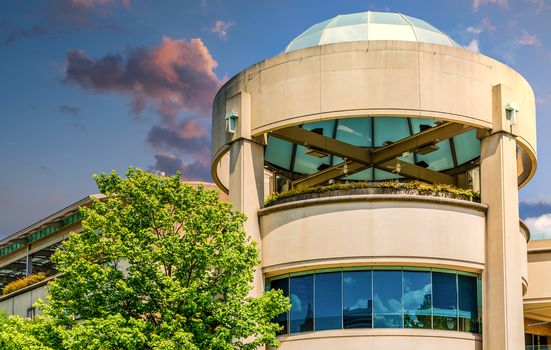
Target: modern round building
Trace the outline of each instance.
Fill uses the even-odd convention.
[[[213,106],[212,129],[212,177],[237,208],[248,214],[246,230],[259,245],[262,263],[257,271],[253,293],[258,295],[268,288],[280,288],[291,300],[291,311],[276,320],[285,328],[280,338],[281,349],[520,349],[524,347],[523,293],[527,291],[527,230],[518,220],[518,189],[528,182],[536,170],[536,125],[534,93],[526,80],[513,69],[487,56],[462,48],[449,37],[425,21],[396,13],[369,12],[338,16],[315,25],[294,39],[283,53],[249,67],[228,81],[217,93]],[[406,183],[417,180],[433,184],[447,184],[480,192],[480,202],[403,190],[385,189],[375,184],[390,180]],[[297,194],[268,206],[263,203],[268,194],[292,190]],[[344,184],[335,191],[307,190],[330,184]]]

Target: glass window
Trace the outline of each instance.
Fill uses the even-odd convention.
[[[290,167],[291,156],[293,148],[293,143],[273,137],[269,136],[267,145],[265,153],[265,161],[272,164],[280,167],[289,171]]]
[[[283,278],[270,281],[270,289],[277,289],[282,290],[284,296],[289,296],[289,278]],[[283,329],[280,334],[284,334],[288,333],[288,315],[286,311],[285,313],[281,314],[275,318],[274,322],[278,323],[281,326],[283,326]]]
[[[373,271],[373,292],[374,328],[402,328],[402,271]]]
[[[456,274],[433,272],[432,280],[433,292],[433,329],[453,330],[457,330],[457,299]]]
[[[343,328],[372,328],[372,271],[347,271],[343,273]]]
[[[399,117],[378,117],[374,119],[374,147],[381,147],[385,145],[385,143],[391,142],[395,142],[404,138],[410,136],[410,132],[408,123],[407,118]]]
[[[337,128],[336,139],[356,146],[363,147],[372,147],[372,122],[371,118],[359,117],[361,118],[347,118],[339,120]]]
[[[313,274],[304,276],[290,277],[290,284],[291,306],[290,313],[290,333],[295,333],[311,331],[313,330]]]
[[[439,171],[448,169],[453,168],[453,159],[451,154],[451,150],[449,140],[444,140],[435,144],[439,149],[424,155],[417,153],[417,162],[423,161],[427,163],[430,170]]]
[[[480,142],[476,136],[476,130],[472,130],[458,135],[453,138],[456,154],[458,166],[465,163],[480,156]]]
[[[431,276],[429,271],[403,271],[404,307],[404,327],[409,328],[432,328],[431,319],[431,296],[432,292],[431,287]]]
[[[342,329],[342,278],[342,272],[334,272],[332,273],[320,273],[315,275],[315,308],[315,330]]]
[[[477,333],[479,332],[478,317],[477,292],[477,278],[472,276],[458,275],[459,308],[459,330],[461,331]]]
[[[310,155],[306,153],[308,149],[302,145],[298,145],[296,151],[296,158],[293,170],[298,173],[307,174],[312,174],[318,171],[320,166],[323,164],[330,165],[330,155],[320,158]],[[323,136],[332,138],[336,122],[333,120],[327,120],[329,121],[324,121],[308,123],[303,125],[303,129],[310,131],[323,135]]]

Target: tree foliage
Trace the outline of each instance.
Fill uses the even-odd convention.
[[[163,177],[130,168],[125,179],[114,172],[94,177],[100,191],[107,196],[104,200],[94,199],[90,208],[83,208],[83,232],[71,234],[52,258],[62,276],[49,283],[49,304],[44,306],[44,316],[38,317],[31,327],[33,336],[44,348],[63,349],[253,349],[262,344],[278,345],[275,335],[279,328],[271,319],[289,308],[288,300],[278,291],[266,292],[262,297],[254,298],[249,296],[254,270],[259,263],[258,251],[243,229],[245,215],[233,209],[230,203],[220,201],[218,191],[181,183],[179,176]]]

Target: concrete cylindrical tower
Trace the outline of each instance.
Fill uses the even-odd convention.
[[[367,347],[402,349],[519,349],[524,346],[522,297],[527,287],[526,230],[519,227],[518,188],[529,182],[536,169],[535,103],[532,89],[523,77],[508,66],[486,56],[459,47],[453,40],[426,22],[400,14],[369,12],[336,17],[315,25],[292,41],[283,53],[249,67],[228,81],[219,91],[214,101],[212,125],[212,177],[234,204],[248,216],[246,229],[261,250],[262,264],[257,271],[253,293],[258,296],[266,286],[285,289],[293,305],[290,313],[278,319],[285,328],[280,349],[363,349]],[[333,183],[380,182],[390,179],[405,182],[415,179],[434,184],[448,184],[480,191],[481,202],[371,190],[298,197],[265,208],[264,197],[275,191],[315,187]]]

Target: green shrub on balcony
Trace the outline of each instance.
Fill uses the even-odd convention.
[[[6,295],[21,289],[39,282],[43,280],[47,277],[45,273],[37,273],[26,277],[20,278],[9,283],[3,288],[2,295]]]
[[[357,189],[380,188],[396,189],[397,191],[421,195],[432,195],[443,194],[460,199],[464,199],[474,201],[480,201],[480,194],[469,189],[464,189],[448,184],[433,184],[422,182],[417,180],[408,182],[401,182],[397,181],[388,181],[376,183],[361,182],[347,183],[339,183],[326,186],[299,188],[279,193],[273,193],[265,199],[265,206],[270,206],[283,199],[299,196],[307,194],[322,193],[333,191],[345,191]]]

